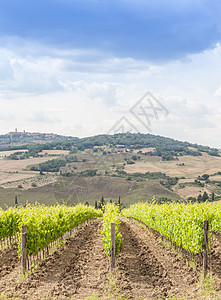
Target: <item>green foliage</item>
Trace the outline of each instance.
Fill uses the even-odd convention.
[[[160,183],[161,185],[168,189],[171,189],[171,187],[177,184],[179,179],[178,177],[171,177],[165,174],[166,173],[158,172],[147,172],[143,174],[144,173],[135,172],[137,173],[130,174],[130,175],[128,178],[127,176],[127,180],[133,180],[131,179],[137,180],[137,178],[146,179],[164,179],[160,181]],[[127,175],[127,173],[123,171],[119,172],[118,173],[118,174]]]
[[[1,209],[0,210],[0,240],[4,238],[12,236],[16,234],[19,230],[19,223],[21,220],[21,212],[19,209],[15,208],[9,208],[8,210],[4,211]]]
[[[65,232],[81,223],[82,222],[87,219],[102,216],[102,212],[93,208],[93,207],[80,204],[74,207],[70,207],[63,205],[51,206],[37,205],[33,206],[29,205],[24,208],[10,208],[6,211],[0,211],[0,239],[5,237],[12,236],[21,231],[22,225],[27,225],[27,255],[37,254],[39,250],[45,248],[53,241],[62,236]],[[20,242],[18,245],[20,254]]]
[[[41,205],[35,206],[28,206],[24,211],[22,215],[22,221],[19,225],[21,230],[21,225],[27,225],[27,255],[35,254],[41,249],[46,247],[53,241],[62,236],[65,232],[74,227],[78,225],[85,220],[91,218],[96,217],[100,217],[103,213],[93,208],[80,204],[74,207],[70,207],[62,205],[53,206],[49,207]]]
[[[131,159],[135,161],[141,158],[139,157],[141,156],[134,155],[132,155]]]
[[[200,186],[200,187],[204,187],[204,183],[201,183],[199,180],[195,179],[194,182],[194,184]]]
[[[204,237],[203,224],[204,220],[209,220],[209,229],[216,232],[221,232],[221,204],[216,204],[216,205],[208,203],[198,204],[191,204],[187,205],[183,204],[168,204],[160,205],[154,204],[140,203],[133,205],[129,208],[122,211],[122,214],[127,217],[132,217],[141,221],[151,228],[159,232],[163,236],[187,250],[187,251],[195,253],[201,253],[204,249]]]
[[[201,156],[203,152],[207,153],[213,156],[219,156],[219,152],[218,149],[208,147],[190,143],[178,141],[170,138],[167,138],[150,134],[146,134],[136,133],[132,134],[128,133],[119,133],[112,135],[100,135],[89,137],[78,139],[80,138],[66,137],[58,137],[61,141],[54,141],[50,143],[31,144],[20,143],[20,146],[10,146],[1,148],[2,151],[9,150],[28,149],[28,155],[33,157],[39,156],[39,152],[43,150],[68,150],[72,153],[76,153],[77,150],[94,149],[98,146],[106,146],[110,147],[118,145],[121,145],[121,148],[138,149],[149,147],[155,148],[155,151],[151,152],[151,151],[145,153],[145,155],[156,155],[162,157],[163,160],[174,160],[176,157],[184,155]],[[193,151],[188,147],[192,147],[195,149]],[[104,150],[103,153],[105,155],[107,154]]]
[[[59,172],[60,168],[66,166],[66,164],[73,162],[78,162],[78,158],[76,156],[70,155],[72,156],[64,156],[64,159],[55,159],[49,160],[45,162],[39,164],[39,167],[35,166],[33,166],[29,169],[32,171],[49,172]]]
[[[112,203],[109,203],[105,205],[105,212],[102,219],[103,229],[101,232],[104,236],[102,240],[103,245],[107,256],[111,256],[111,228],[110,230],[111,223],[115,223],[115,232],[116,250],[116,256],[117,256],[120,250],[120,246],[122,241],[122,236],[119,232],[119,228],[120,222],[119,217],[120,213],[119,211],[119,207]]]
[[[160,181],[160,184],[167,188],[167,189],[171,189],[171,186],[173,186],[177,184],[178,183],[178,179],[180,178],[176,177],[172,177],[166,176],[166,179],[168,180],[164,181]]]
[[[219,157],[220,155],[218,149],[214,149],[216,150],[209,150],[208,153],[210,156],[215,156]]]
[[[173,201],[169,198],[162,196],[156,199],[154,199],[154,203],[159,204],[171,203],[175,201]]]
[[[97,169],[88,169],[83,171],[77,172],[69,172],[67,171],[62,173],[61,175],[67,177],[73,176],[86,177],[93,177],[97,175],[98,176],[100,175],[98,174],[97,173]]]
[[[200,180],[204,181],[208,180],[210,175],[206,174],[201,175],[203,176],[198,176],[198,180]]]
[[[45,162],[39,164],[39,170],[43,171],[44,172],[58,172],[60,168],[61,167],[66,166],[66,161],[62,159],[52,159],[54,160],[49,160]]]

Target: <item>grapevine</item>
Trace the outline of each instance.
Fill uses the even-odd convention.
[[[209,224],[209,230],[217,232],[221,232],[221,204],[217,204],[215,205],[210,203],[196,204],[191,204],[187,205],[183,204],[166,204],[160,205],[143,203],[139,203],[133,205],[129,208],[122,211],[122,214],[127,217],[132,217],[145,223],[149,227],[159,232],[163,236],[190,252],[197,254],[202,253],[204,249],[204,237],[203,224],[204,220],[208,220]],[[211,231],[210,233],[210,239],[211,237]]]
[[[99,210],[96,210],[92,207],[80,204],[73,207],[69,207],[64,205],[50,206],[40,205],[29,205],[24,208],[10,208],[6,211],[0,211],[0,237],[1,239],[6,237],[15,235],[17,232],[21,232],[22,225],[27,225],[27,242],[26,246],[27,256],[38,253],[42,249],[46,248],[50,243],[60,237],[70,229],[78,225],[82,222],[90,218],[101,217],[103,213]],[[18,251],[20,256],[21,248],[21,243],[18,243]]]
[[[115,223],[115,231],[116,251],[116,256],[117,256],[120,250],[120,246],[122,241],[122,236],[119,232],[119,227],[120,223],[119,216],[119,207],[114,204],[109,203],[105,207],[105,212],[103,215],[102,221],[103,225],[103,229],[101,232],[104,236],[102,240],[103,246],[108,257],[109,256],[111,255],[111,231],[110,227],[111,223]]]

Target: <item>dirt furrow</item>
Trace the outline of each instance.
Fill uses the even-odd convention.
[[[17,251],[17,245],[14,245],[10,248],[5,249],[0,252],[0,280],[7,275],[18,266],[19,262]]]
[[[41,263],[35,271],[24,278],[21,278],[16,246],[0,252],[0,298],[13,299],[107,299],[191,299],[218,299],[220,298],[209,298],[201,293],[198,280],[199,274],[188,266],[183,258],[176,253],[172,252],[170,248],[149,231],[144,225],[122,217],[120,228],[123,238],[120,254],[116,259],[116,271],[111,275],[109,268],[110,264],[102,245],[102,236],[100,232],[102,225],[99,220],[94,220],[78,229],[71,238],[68,238],[60,248]],[[211,253],[211,264],[217,285],[215,297],[220,293],[221,272],[220,265],[220,245],[217,241]]]
[[[91,222],[78,230],[76,234],[65,242],[64,246],[44,260],[37,269],[24,280],[10,286],[5,287],[5,292],[8,297],[14,297],[18,299],[66,299],[82,299],[87,296],[90,295],[102,296],[104,293],[105,285],[108,279],[109,265],[101,241],[102,237],[100,233],[101,226],[100,222],[96,220]]]
[[[124,239],[122,244],[121,251],[117,259],[117,263],[118,271],[120,275],[119,278],[128,278],[128,289],[130,289],[130,298],[137,299],[166,299],[170,292],[172,284],[171,280],[168,278],[167,273],[163,265],[158,261],[149,248],[137,234],[136,231],[140,228],[134,228],[133,224],[132,224],[126,220],[121,223],[120,227],[120,231]]]
[[[125,218],[123,218],[121,225],[121,230],[124,237],[126,237],[123,243],[119,263],[119,268],[122,272],[127,274],[131,283],[133,298],[138,300],[140,296],[146,299],[154,299],[157,297],[164,298],[174,296],[185,299],[195,299],[197,296],[199,287],[198,282],[199,274],[191,268],[187,266],[186,261],[180,256],[173,252],[156,237],[149,232],[146,227]]]

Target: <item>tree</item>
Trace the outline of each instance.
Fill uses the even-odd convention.
[[[135,155],[132,155],[131,159],[135,161],[139,158]]]
[[[104,212],[104,206],[105,204],[104,197],[102,197],[100,202],[102,211]]]
[[[197,198],[197,200],[199,203],[202,202],[202,195],[200,193]]]
[[[102,197],[101,200],[101,205],[103,206],[105,204],[104,197]]]
[[[205,202],[207,201],[209,197],[206,191],[205,191],[202,197],[202,201]]]
[[[121,211],[121,209],[122,205],[120,195],[118,201],[119,210]]]
[[[203,180],[207,180],[209,177],[209,175],[207,174],[203,174],[202,177]]]
[[[215,195],[214,192],[212,192],[211,197],[211,198],[212,203],[215,199]]]
[[[18,204],[17,194],[15,197],[15,206],[19,205]]]
[[[97,199],[95,202],[95,209],[98,209]]]

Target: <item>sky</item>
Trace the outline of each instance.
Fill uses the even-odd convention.
[[[48,132],[81,137],[104,133],[129,132],[150,133],[174,138],[180,140],[221,148],[219,135],[221,130],[221,6],[220,0],[154,0],[101,0],[9,0],[1,1],[0,20],[0,135],[13,130],[35,132]]]

